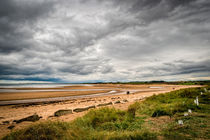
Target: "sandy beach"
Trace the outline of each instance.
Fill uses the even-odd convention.
[[[155,94],[165,93],[171,91],[185,88],[198,87],[198,86],[172,85],[159,84],[159,85],[154,84],[150,85],[138,85],[116,84],[96,84],[91,86],[73,86],[69,87],[47,88],[15,88],[16,92],[0,92],[0,102],[9,100],[11,101],[18,100],[20,101],[26,99],[38,99],[40,98],[49,99],[53,97],[76,97],[74,98],[68,98],[65,100],[56,100],[53,102],[40,102],[23,104],[5,105],[0,106],[0,138],[5,135],[12,131],[25,127],[33,123],[38,123],[36,122],[27,122],[27,121],[17,124],[12,121],[21,119],[31,115],[36,114],[42,117],[38,122],[43,121],[50,120],[71,121],[78,117],[82,116],[88,111],[79,112],[79,113],[72,111],[74,113],[58,117],[54,117],[54,113],[59,110],[65,109],[69,109],[73,110],[79,108],[83,108],[91,106],[94,106],[95,108],[99,108],[99,105],[113,107],[124,110],[128,109],[128,106],[136,101],[140,101],[146,98]],[[42,90],[68,90],[73,90],[77,89],[77,91],[39,91]],[[12,125],[16,126],[11,130],[7,128]],[[25,92],[18,92],[18,90],[25,90]],[[125,94],[128,90],[131,94]],[[110,93],[99,96],[102,93]],[[31,90],[36,90],[35,92],[31,92]],[[90,94],[93,96],[84,96]],[[109,103],[109,105],[105,104]]]

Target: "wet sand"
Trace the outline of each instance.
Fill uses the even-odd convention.
[[[36,100],[30,100],[32,101],[30,102],[56,101],[60,101],[76,98],[86,97],[90,95],[96,96],[109,94],[109,93],[113,92],[115,94],[117,93],[122,94],[127,91],[130,91],[131,93],[139,91],[145,92],[153,90],[157,91],[158,90],[165,90],[165,88],[171,87],[168,85],[169,86],[163,85],[165,86],[154,85],[148,86],[150,85],[136,85],[116,84],[92,84],[94,85],[84,86],[68,86],[64,87],[46,88],[0,88],[0,105],[6,104],[8,100],[8,104],[22,103],[20,102],[22,101],[12,102],[9,100],[19,100],[32,99],[36,99]],[[64,98],[57,98],[59,97],[66,97]],[[24,104],[27,101],[23,101]],[[31,101],[28,100],[27,103]],[[42,99],[39,98],[44,98],[46,99]]]
[[[46,91],[42,92],[44,91],[38,92],[20,92],[4,93],[0,93],[0,101],[16,100],[29,99],[35,99],[44,98],[61,97],[71,96],[78,95],[76,96],[81,95],[87,95],[99,93],[105,93],[111,91],[109,90],[98,90],[96,91]]]
[[[10,105],[0,106],[0,138],[5,135],[12,131],[26,127],[34,122],[24,122],[17,124],[12,120],[17,120],[35,114],[35,113],[42,117],[38,122],[49,120],[53,120],[70,121],[74,120],[75,118],[83,116],[88,111],[81,112],[79,113],[73,112],[73,114],[57,117],[53,117],[54,113],[55,112],[62,109],[71,109],[80,108],[107,103],[112,102],[112,105],[109,105],[109,107],[114,107],[119,109],[126,110],[131,103],[132,105],[135,101],[139,101],[144,99],[155,94],[165,93],[171,91],[185,88],[196,87],[200,86],[194,86],[172,85],[128,85],[121,84],[123,85],[111,84],[98,84],[90,87],[82,86],[74,88],[78,89],[104,89],[106,88],[110,90],[96,91],[90,91],[84,93],[86,94],[90,94],[90,92],[94,95],[96,92],[100,95],[100,92],[108,92],[116,90],[122,94],[112,94],[100,96],[96,96],[86,97],[82,95],[84,95],[83,91],[80,91],[69,93],[62,94],[64,93],[57,91],[54,93],[48,92],[50,93],[38,92],[29,92],[27,97],[37,97],[39,98],[44,96],[48,98],[53,96],[58,97],[62,95],[67,96],[75,96],[79,94],[81,95],[80,98],[69,99],[64,101],[52,102],[47,103],[45,102],[34,104]],[[22,93],[13,93],[19,95],[12,99],[24,99],[23,94],[24,96],[27,92]],[[7,127],[14,124],[15,128],[13,130],[9,130]],[[128,96],[126,93],[126,91],[132,91]],[[3,93],[10,97],[9,94],[14,94],[12,93]],[[38,95],[32,95],[36,93]],[[5,121],[9,121],[6,124]],[[63,88],[68,88],[67,86]],[[0,100],[1,98],[3,96],[0,96]],[[98,108],[100,107],[95,107]]]

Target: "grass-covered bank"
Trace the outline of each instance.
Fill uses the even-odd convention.
[[[210,87],[205,87],[203,88],[199,88],[185,89],[164,94],[156,95],[148,98],[142,102],[138,102],[130,106],[127,111],[123,111],[112,108],[102,108],[89,111],[86,115],[71,122],[49,122],[35,124],[25,129],[13,132],[2,139],[5,140],[47,140],[62,139],[66,140],[73,139],[100,139],[120,139],[124,140],[126,139],[130,140],[141,139],[204,139],[210,139],[209,130],[210,132],[210,91],[209,93]],[[198,95],[199,106],[197,106],[194,101]],[[178,124],[178,120],[183,121],[183,125]],[[188,112],[190,108],[192,113]]]

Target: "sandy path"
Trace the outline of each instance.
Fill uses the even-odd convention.
[[[52,120],[71,121],[78,117],[80,117],[84,115],[84,114],[88,112],[86,111],[79,113],[75,113],[59,117],[48,117],[51,116],[57,111],[61,109],[72,109],[85,107],[111,102],[113,103],[113,105],[109,105],[122,110],[126,110],[130,104],[143,99],[154,94],[166,93],[167,92],[180,89],[193,87],[197,87],[199,86],[194,86],[172,85],[154,85],[157,86],[161,86],[165,88],[157,89],[148,88],[152,85],[138,85],[140,86],[134,85],[111,85],[107,86],[106,84],[106,87],[114,87],[112,88],[120,87],[124,90],[136,91],[133,93],[128,95],[124,94],[118,95],[113,95],[97,97],[86,98],[72,99],[72,100],[55,103],[48,104],[44,104],[25,106],[16,105],[0,106],[0,138],[5,135],[9,133],[10,131],[7,127],[11,125],[11,124],[15,125],[15,127],[12,131],[25,127],[33,123],[31,122],[23,122],[19,124],[13,122],[11,121],[21,119],[23,118],[34,114],[35,113],[43,117],[40,121],[37,122],[48,120]],[[99,86],[103,89],[105,85],[97,85],[98,88]],[[118,104],[115,104],[116,100],[122,102]],[[4,124],[3,122],[5,121],[9,121],[9,124]],[[144,90],[145,91],[141,91],[143,88]],[[146,88],[147,90],[146,92],[145,90]]]

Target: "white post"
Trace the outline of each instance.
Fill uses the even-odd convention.
[[[196,97],[196,101],[197,107],[199,105],[198,96]]]

